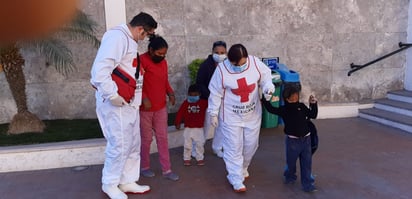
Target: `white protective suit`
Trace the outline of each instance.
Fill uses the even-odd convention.
[[[132,183],[138,181],[140,172],[140,140],[139,107],[141,103],[143,76],[140,72],[139,78],[136,82],[135,97],[131,99],[130,103],[122,106],[116,106],[112,105],[109,99],[117,94],[118,89],[116,83],[112,80],[111,75],[115,67],[119,67],[134,79],[137,65],[137,55],[138,43],[133,38],[126,24],[122,24],[107,31],[104,35],[91,71],[91,83],[96,89],[96,109],[97,115],[102,131],[107,141],[105,153],[106,154],[102,175],[102,183],[114,185]]]
[[[256,57],[252,56],[248,56],[247,62],[248,64],[245,70],[239,73],[234,72],[228,59],[218,65],[213,75],[209,85],[210,94],[208,112],[213,116],[219,116],[219,127],[223,136],[223,158],[225,162],[228,173],[227,178],[232,185],[243,183],[244,179],[248,174],[247,170],[252,158],[258,147],[258,141],[261,123],[262,110],[259,93],[259,86],[263,92],[274,91],[274,86],[272,82],[271,73],[270,69]]]

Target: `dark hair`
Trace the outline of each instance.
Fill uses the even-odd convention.
[[[283,97],[284,99],[288,99],[291,95],[297,93],[299,94],[300,90],[297,86],[293,85],[286,85],[284,86]]]
[[[212,52],[215,48],[215,47],[219,46],[223,46],[226,50],[226,46],[227,47],[225,42],[223,41],[217,41],[213,43]]]
[[[248,53],[245,47],[241,44],[235,44],[231,46],[228,52],[228,54],[227,56],[230,62],[238,63],[243,57],[248,57]]]
[[[199,88],[197,84],[194,84],[190,85],[188,89],[188,93],[195,92],[199,92],[200,94],[200,92]]]
[[[148,31],[152,29],[156,29],[157,27],[157,23],[152,16],[146,13],[142,12],[141,11],[138,15],[134,16],[132,20],[131,20],[129,24],[133,27],[139,26],[143,26],[144,30]]]
[[[155,35],[151,37],[150,38],[149,40],[150,42],[148,46],[149,51],[151,48],[153,51],[158,50],[162,48],[168,48],[168,45],[164,38],[158,35]]]

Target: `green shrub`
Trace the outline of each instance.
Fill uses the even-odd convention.
[[[196,80],[197,73],[202,62],[203,64],[204,60],[205,59],[195,59],[188,65],[190,80],[191,78],[191,84],[193,84],[197,81]]]
[[[103,138],[100,126],[97,119],[77,119],[69,120],[63,119],[65,120],[44,120],[46,127],[44,132],[40,134],[38,133],[26,133],[22,134],[12,135],[7,134],[8,124],[0,124],[0,146],[8,146],[23,145],[45,143],[78,140],[90,139],[97,138]],[[174,121],[177,113],[168,113],[168,126],[174,126]]]

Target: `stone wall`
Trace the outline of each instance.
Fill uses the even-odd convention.
[[[300,74],[302,86],[302,102],[311,94],[317,95],[321,105],[325,103],[344,103],[384,97],[387,91],[403,88],[403,81],[406,59],[404,52],[355,73],[348,77],[349,63],[362,64],[398,48],[398,42],[406,42],[409,0],[354,0],[350,1],[328,0],[258,0],[254,1],[238,0],[213,1],[209,0],[177,0],[173,1],[155,0],[126,0],[126,12],[128,21],[141,10],[150,13],[160,23],[156,32],[164,36],[170,45],[167,57],[169,64],[169,77],[172,87],[176,90],[179,103],[168,110],[174,113],[185,96],[189,82],[187,66],[194,58],[205,58],[211,51],[212,41],[225,40],[229,46],[236,43],[243,43],[251,54],[260,57],[279,56],[281,62]],[[41,55],[23,51],[26,61],[25,69],[29,109],[43,119],[72,118],[95,118],[95,105],[93,91],[89,84],[90,69],[97,50],[89,45],[74,41],[69,41],[76,59],[77,71],[68,77],[61,76],[51,65],[47,67]],[[3,73],[0,73],[0,123],[9,122],[16,109]],[[98,34],[100,38],[105,31],[104,4],[102,0],[82,0],[82,9],[100,24]],[[144,53],[147,49],[147,42],[142,42],[139,51]]]

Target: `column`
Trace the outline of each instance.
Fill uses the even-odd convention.
[[[121,24],[126,23],[126,15],[125,4],[125,0],[105,0],[104,2],[105,8],[106,26],[106,30],[107,30],[117,25]]]

